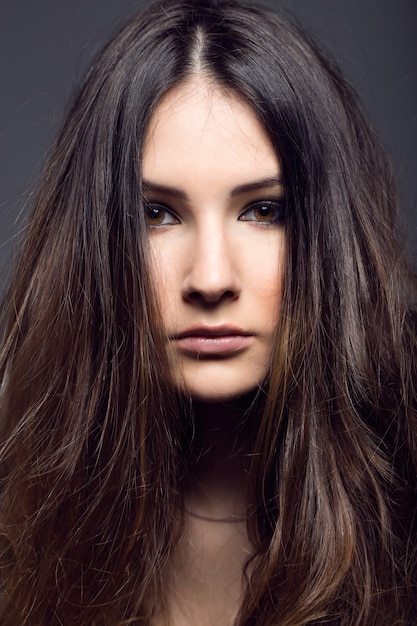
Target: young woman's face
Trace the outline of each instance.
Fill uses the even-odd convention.
[[[150,122],[143,153],[143,181],[153,272],[166,332],[168,351],[174,383],[198,401],[215,402],[235,398],[256,388],[266,376],[281,297],[283,277],[285,203],[279,162],[267,134],[250,107],[238,98],[204,81],[196,79],[169,92],[157,107]]]

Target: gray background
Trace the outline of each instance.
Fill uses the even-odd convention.
[[[113,32],[140,8],[146,5],[148,1],[116,0],[0,0],[0,291],[7,277],[13,248],[23,227],[25,211],[30,201],[30,196],[51,142],[57,130],[72,90],[79,82],[94,55]],[[398,177],[404,211],[404,232],[412,263],[417,267],[417,37],[417,0],[264,0],[263,4],[289,12],[334,56],[360,94],[368,112],[391,154]]]

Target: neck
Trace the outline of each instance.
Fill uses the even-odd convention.
[[[254,419],[250,407],[253,401],[252,396],[230,403],[216,404],[196,403],[194,407],[195,419],[195,435],[193,443],[193,460],[184,490],[186,509],[199,516],[216,519],[241,518],[246,516],[247,497],[246,496],[249,458],[249,453],[247,419]]]

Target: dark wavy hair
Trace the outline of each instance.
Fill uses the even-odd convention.
[[[176,512],[181,504],[179,479],[187,460],[186,445],[190,416],[170,387],[160,321],[147,266],[148,253],[141,186],[141,150],[148,120],[164,93],[197,73],[248,102],[264,125],[281,160],[288,207],[285,286],[271,367],[253,438],[249,531],[254,551],[237,625],[292,626],[307,624],[373,625],[411,624],[417,621],[416,555],[417,507],[416,331],[412,311],[415,294],[411,276],[395,242],[396,200],[390,165],[353,92],[334,65],[295,26],[266,10],[225,0],[161,0],[124,26],[97,58],[74,99],[39,186],[16,271],[3,305],[1,369],[1,484],[0,519],[2,626],[150,624],[164,590],[164,574],[177,537]]]

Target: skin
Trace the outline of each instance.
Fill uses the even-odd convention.
[[[266,377],[281,300],[285,243],[285,208],[280,162],[263,127],[249,106],[239,98],[200,76],[192,79],[169,92],[158,105],[150,121],[143,152],[143,177],[151,253],[151,267],[167,338],[167,350],[174,384],[193,400],[195,419],[194,453],[196,460],[182,486],[186,514],[181,527],[181,536],[166,573],[166,614],[155,618],[155,626],[231,625],[238,612],[244,587],[243,569],[252,551],[246,528],[246,485],[248,458],[244,442],[236,440],[236,428],[256,389]],[[235,516],[234,521],[216,522],[195,517],[194,513],[210,518],[225,519]]]
[[[198,402],[222,402],[237,398],[257,387],[266,376],[283,284],[284,226],[285,210],[280,163],[266,132],[249,106],[236,96],[199,77],[169,92],[157,107],[150,121],[143,154],[144,189],[148,203],[149,236],[152,253],[152,266],[167,334],[168,351],[175,385]],[[226,332],[226,338],[198,336],[200,327],[211,332]],[[190,329],[198,335],[194,338],[182,337]],[[243,187],[253,183],[258,186],[254,189]]]

